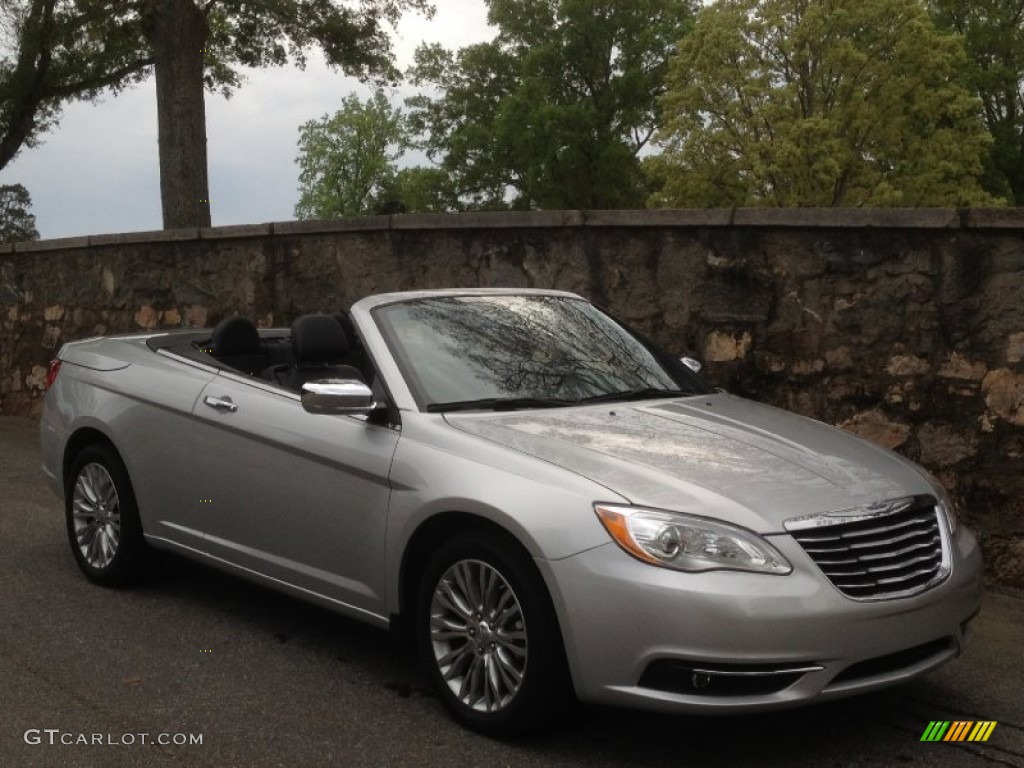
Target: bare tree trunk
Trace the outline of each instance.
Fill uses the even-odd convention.
[[[208,175],[206,125],[203,76],[205,47],[209,32],[207,21],[201,10],[190,0],[144,0],[142,11],[146,32],[153,49],[157,94],[161,197],[164,229],[211,226]]]

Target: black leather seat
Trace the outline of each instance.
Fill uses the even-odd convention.
[[[296,362],[284,375],[277,374],[278,382],[289,388],[299,392],[305,382],[318,379],[352,379],[364,382],[363,374],[356,368],[344,363],[349,351],[348,339],[342,327],[331,315],[305,315],[295,320],[291,327],[292,347]]]
[[[254,323],[246,318],[237,316],[223,319],[214,329],[211,338],[210,352],[217,360],[235,369],[251,375],[263,369],[266,365],[266,356],[263,352],[258,332]]]

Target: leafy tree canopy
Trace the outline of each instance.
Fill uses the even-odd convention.
[[[0,186],[0,243],[9,243],[30,241],[39,239],[39,234],[35,226],[35,216],[30,212],[31,204],[31,198],[25,187],[19,184]]]
[[[392,107],[382,91],[378,90],[372,97],[363,101],[353,94],[343,100],[342,108],[333,115],[326,115],[301,126],[299,143],[300,199],[294,213],[300,219],[414,212],[444,212],[461,210],[462,206],[449,174],[440,168],[426,167],[398,167],[411,141],[402,110]]]
[[[995,195],[1006,197],[1018,205],[1024,204],[1024,0],[929,0],[933,17],[940,28],[961,36],[968,56],[967,66],[963,70],[966,83],[981,99],[985,122],[994,140],[987,160],[984,181],[986,189]]]
[[[396,173],[394,164],[404,151],[405,137],[400,110],[393,109],[383,92],[377,91],[373,97],[364,102],[354,95],[344,98],[340,111],[306,123],[300,127],[299,151],[300,181],[300,199],[294,212],[298,218],[329,218],[373,213],[384,190],[392,185]]]
[[[202,226],[210,224],[203,87],[227,94],[242,83],[239,67],[279,65],[292,60],[304,66],[308,49],[321,48],[329,62],[355,76],[389,82],[398,78],[388,30],[407,9],[431,13],[430,0],[262,0],[253,3],[234,0],[0,0],[0,169],[24,146],[32,146],[56,122],[62,104],[77,98],[93,99],[106,88],[120,89],[156,71],[160,135],[161,190],[165,227]]]
[[[465,210],[465,205],[460,199],[454,184],[449,174],[441,168],[417,166],[398,169],[388,183],[383,186],[377,197],[375,213],[405,213],[424,212],[428,213],[457,212]]]
[[[665,153],[648,161],[653,175],[664,187],[653,197],[656,204],[679,206],[958,206],[996,203],[978,183],[990,139],[978,117],[978,102],[958,80],[966,59],[959,39],[937,32],[919,0],[719,0],[700,11],[693,33],[682,42],[668,76],[668,91],[663,98]]]
[[[396,24],[404,11],[412,10],[430,14],[432,10],[429,0],[266,0],[260,2],[239,2],[235,0],[207,0],[195,3],[206,13],[209,26],[206,62],[206,84],[211,89],[219,89],[227,93],[242,83],[237,67],[261,67],[286,64],[290,60],[302,66],[306,64],[308,50],[315,47],[321,49],[330,64],[343,68],[347,74],[364,79],[375,78],[392,83],[398,79],[388,27]],[[142,0],[143,4],[161,2],[166,0]]]
[[[501,208],[510,205],[517,208],[597,208],[642,206],[646,197],[638,157],[653,135],[667,60],[692,20],[693,3],[689,0],[487,0],[490,24],[499,30],[494,40],[452,52],[435,45],[418,48],[411,74],[414,83],[435,89],[437,95],[424,94],[408,100],[411,126],[422,139],[419,145],[449,174],[465,205],[476,208]]]
[[[38,143],[40,134],[54,127],[63,104],[76,99],[92,100],[107,88],[116,92],[142,79],[153,61],[143,40],[135,13],[111,15],[112,7],[119,4],[92,0],[0,0],[0,168],[6,166],[24,146],[33,147]]]

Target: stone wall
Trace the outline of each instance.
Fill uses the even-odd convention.
[[[580,292],[643,329],[676,353],[690,352],[706,360],[708,377],[717,385],[851,429],[922,462],[951,488],[967,522],[982,536],[990,578],[1005,585],[1024,586],[1024,211],[720,210],[714,211],[570,212],[404,216],[76,238],[0,248],[0,408],[4,413],[37,414],[48,362],[61,342],[97,334],[170,327],[211,325],[229,313],[245,313],[263,325],[287,325],[299,313],[342,308],[369,293],[413,288],[486,285],[552,287]]]

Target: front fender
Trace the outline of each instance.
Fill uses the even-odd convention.
[[[399,604],[401,563],[407,547],[418,529],[437,515],[455,512],[478,517],[511,533],[534,558],[559,560],[610,541],[593,510],[594,501],[626,501],[592,481],[543,461],[449,427],[441,417],[430,414],[413,414],[403,419],[403,431],[392,464],[386,550],[387,574],[386,592],[389,611],[395,612]]]

